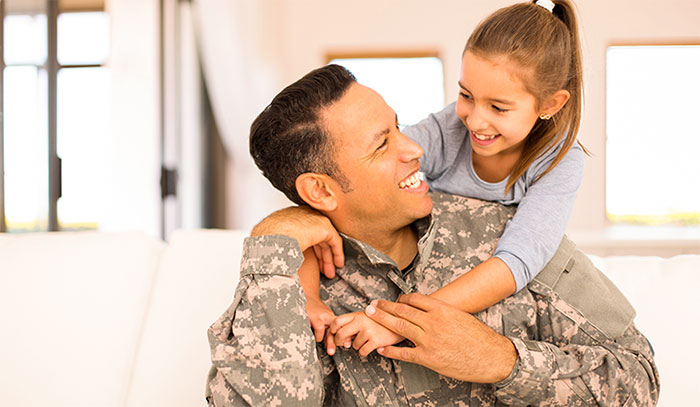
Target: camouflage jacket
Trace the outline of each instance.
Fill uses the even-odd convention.
[[[232,305],[208,330],[213,365],[207,383],[207,397],[210,406],[306,406],[329,405],[368,406],[646,406],[655,405],[660,387],[650,344],[633,324],[634,311],[622,294],[565,238],[550,264],[523,290],[474,316],[513,342],[520,357],[508,379],[496,384],[467,383],[445,377],[418,365],[385,358],[373,352],[365,359],[354,350],[339,349],[331,358],[314,339],[305,310],[305,298],[297,273],[304,257],[295,239],[283,236],[260,236],[246,239],[241,268],[241,279]],[[346,261],[335,280],[321,279],[321,299],[337,314],[363,310],[372,299],[396,300],[400,294],[415,291],[428,294],[460,276],[489,257],[514,209],[493,203],[433,193],[434,209],[431,216],[414,223],[420,237],[415,267],[404,275],[389,257],[362,242],[343,236]]]

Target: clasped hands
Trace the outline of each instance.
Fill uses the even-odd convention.
[[[290,207],[275,212],[256,225],[250,234],[253,236],[278,234],[291,237],[297,240],[302,251],[306,254],[308,249],[313,248],[313,254],[317,258],[318,269],[328,278],[335,278],[335,267],[344,267],[344,257],[341,238],[328,218],[308,207]],[[330,309],[317,297],[311,297],[307,295],[307,311],[316,342],[321,342],[325,336],[327,352],[332,355],[338,346],[348,348],[352,347],[360,352],[363,357],[380,347],[392,345],[404,340],[401,336],[380,325],[361,312],[350,313],[336,317]]]
[[[508,377],[517,361],[517,353],[513,344],[509,339],[495,332],[472,315],[462,311],[442,301],[420,294],[415,293],[401,296],[397,302],[375,300],[363,311],[333,317],[330,311],[330,323],[326,331],[325,344],[329,354],[335,354],[335,346],[352,347],[365,357],[374,350],[385,357],[418,364],[444,375],[459,380],[480,383],[496,383]],[[414,346],[393,346],[407,338]],[[317,342],[323,341],[323,336],[316,335]]]
[[[375,300],[364,311],[335,316],[329,308],[318,299],[307,301],[307,308],[316,341],[321,342],[325,335],[328,354],[334,354],[337,346],[352,347],[365,357],[374,350],[383,356],[422,365],[443,375],[460,380],[481,383],[496,383],[508,377],[512,371],[518,356],[513,343],[507,338],[495,332],[472,315],[434,298],[415,293],[403,296],[396,302]],[[312,248],[318,261],[318,269],[329,278],[335,278],[335,267],[343,267],[344,259],[342,248],[342,240],[328,218],[307,207],[291,207],[273,213],[253,229],[251,236],[274,234],[285,235],[296,239],[302,251]],[[401,347],[393,346],[405,338],[412,342],[415,347]]]
[[[314,334],[316,342],[324,341],[328,355],[335,355],[337,347],[348,349],[352,348],[358,351],[361,356],[365,357],[375,350],[401,342],[404,338],[374,321],[364,312],[356,312],[335,316],[329,308],[318,299],[308,299],[306,307]]]

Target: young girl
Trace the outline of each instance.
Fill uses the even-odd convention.
[[[511,205],[518,205],[514,218],[508,223],[492,257],[451,283],[430,295],[471,313],[483,310],[526,286],[553,256],[564,233],[582,177],[584,150],[576,141],[581,115],[582,91],[581,51],[573,6],[569,0],[537,0],[500,9],[482,21],[469,38],[463,53],[458,100],[414,126],[405,129],[404,133],[423,147],[425,153],[421,160],[421,168],[431,189]],[[393,344],[403,339],[356,312],[338,317],[331,326],[330,332],[336,345],[349,347],[351,338],[364,331],[362,338],[372,338],[372,347],[355,340],[353,347],[365,355],[378,347]],[[329,317],[316,294],[310,294],[308,310],[311,322],[317,334]],[[318,283],[300,273],[306,293],[318,292]]]

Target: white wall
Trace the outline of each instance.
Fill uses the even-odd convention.
[[[107,65],[112,75],[112,144],[111,155],[106,162],[115,164],[110,166],[111,174],[106,182],[110,184],[108,218],[99,228],[106,231],[140,230],[155,236],[160,236],[160,189],[159,185],[160,167],[159,97],[158,36],[158,2],[154,0],[111,0],[105,5],[111,20],[111,39],[110,54]]]
[[[325,63],[325,55],[332,52],[403,51],[429,50],[439,52],[445,66],[446,104],[456,98],[461,52],[469,34],[480,20],[498,8],[515,3],[501,0],[443,0],[436,2],[417,0],[358,0],[350,2],[331,2],[323,0],[276,0],[268,2],[264,11],[267,17],[261,20],[268,45],[279,52],[279,88],[297,79],[310,70]],[[580,238],[594,252],[610,245],[611,233],[604,233],[607,227],[604,204],[605,120],[605,50],[609,45],[649,43],[700,43],[700,2],[696,0],[673,0],[661,1],[639,0],[587,0],[578,2],[584,60],[585,107],[580,139],[595,155],[587,160],[585,175],[569,227],[569,233]],[[700,252],[699,233],[688,233],[689,239],[676,239],[669,250],[659,254],[672,254],[676,252]],[[626,250],[637,244],[633,240],[626,243],[617,242],[619,250]]]
[[[498,8],[515,3],[501,0],[442,0],[438,2],[419,0],[358,0],[351,2],[316,0],[245,0],[226,7],[226,0],[211,0],[218,9],[234,10],[233,17],[222,16],[218,24],[238,29],[221,29],[211,51],[215,53],[238,44],[240,55],[226,66],[228,76],[237,74],[242,66],[248,67],[245,81],[258,91],[250,92],[238,85],[222,93],[243,95],[243,107],[223,114],[237,140],[228,170],[230,184],[227,211],[228,227],[248,229],[269,211],[290,204],[282,194],[274,191],[258,172],[247,153],[247,130],[254,116],[276,92],[312,69],[324,64],[328,53],[361,52],[394,52],[437,51],[442,58],[445,70],[446,104],[456,98],[461,52],[467,37],[479,21]],[[604,198],[605,128],[605,50],[608,45],[636,43],[700,43],[700,0],[641,1],[637,0],[582,0],[577,3],[581,22],[585,77],[585,107],[580,138],[595,155],[588,159],[584,178],[568,231],[579,244],[597,254],[635,253],[667,255],[686,252],[700,253],[700,231],[663,230],[626,232],[609,228],[605,218]],[[106,3],[112,22],[112,52],[109,63],[113,76],[113,113],[114,156],[118,165],[111,178],[112,189],[110,213],[118,214],[106,230],[141,229],[157,235],[160,227],[159,176],[158,74],[157,2],[153,0],[111,0]],[[640,244],[639,235],[647,239]]]

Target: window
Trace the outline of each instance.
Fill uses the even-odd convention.
[[[102,0],[6,0],[0,2],[0,14],[2,38],[0,87],[3,98],[0,109],[4,121],[0,134],[0,171],[5,171],[0,183],[0,231],[18,232],[52,230],[96,229],[100,218],[99,209],[104,207],[100,201],[108,168],[105,150],[109,148],[109,124],[110,76],[108,68],[103,66],[109,53],[109,18],[103,10],[104,5]]]
[[[4,205],[7,228],[10,231],[48,230],[48,178],[47,97],[48,87],[46,71],[44,66],[47,56],[47,14],[31,13],[26,14],[9,14],[4,19],[4,64],[2,77],[4,126],[3,130],[4,196]]]
[[[327,59],[332,63],[344,66],[352,72],[360,83],[373,89],[383,96],[388,105],[396,111],[401,126],[414,124],[423,119],[430,113],[438,111],[444,106],[444,87],[443,68],[441,60],[435,55],[426,54],[413,56],[391,55],[384,56],[380,55],[364,56],[359,55],[343,56],[331,56]]]
[[[614,46],[607,49],[606,98],[606,208],[609,219],[615,223],[700,225],[700,127],[697,122],[700,106],[700,45],[687,46]]]
[[[108,162],[110,139],[109,108],[110,97],[110,70],[102,65],[107,59],[109,51],[109,18],[104,12],[74,12],[58,14],[58,41],[57,54],[60,68],[57,79],[57,152],[62,164],[61,174],[62,180],[61,197],[58,201],[57,213],[60,230],[97,229],[103,216],[101,212],[107,207],[106,202],[109,174],[112,164]]]

